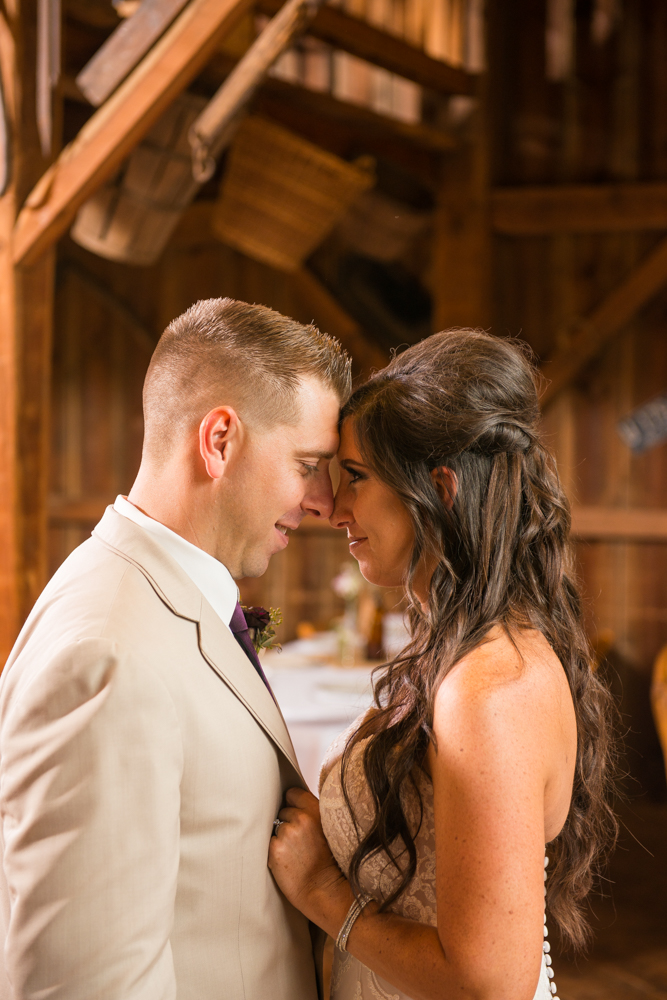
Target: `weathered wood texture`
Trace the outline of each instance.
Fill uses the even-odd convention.
[[[641,455],[632,454],[617,434],[616,421],[667,386],[667,342],[663,333],[667,308],[667,271],[661,266],[635,300],[627,282],[642,285],[642,262],[661,254],[660,234],[609,225],[611,191],[628,191],[628,213],[646,217],[649,186],[654,191],[657,217],[667,178],[666,75],[667,17],[661,6],[644,1],[623,6],[620,22],[604,46],[591,42],[589,9],[577,4],[575,68],[570,77],[558,85],[544,79],[544,4],[512,0],[492,15],[490,91],[493,132],[492,185],[510,187],[517,193],[498,195],[494,211],[534,199],[534,226],[504,223],[494,238],[494,332],[525,337],[543,362],[556,354],[565,366],[577,359],[577,373],[569,388],[545,410],[545,431],[559,458],[561,476],[575,505],[575,532],[590,635],[613,635],[613,652],[624,690],[624,707],[633,716],[628,741],[642,755],[632,757],[631,767],[652,792],[665,786],[649,705],[649,677],[655,654],[667,641],[667,545],[662,534],[667,503],[667,447],[662,444]],[[588,199],[580,228],[573,226],[571,209],[564,213],[559,232],[555,232],[555,204],[533,194],[536,185],[569,186],[575,191],[599,185],[596,201]],[[581,321],[596,315],[608,336],[588,345],[588,361],[580,352]],[[591,232],[596,213],[601,231]]]
[[[545,407],[566,386],[574,380],[588,363],[595,359],[608,342],[624,329],[628,323],[667,283],[667,240],[664,239],[636,265],[627,274],[582,321],[575,324],[567,343],[555,350],[542,367],[548,382],[543,394],[542,401]]]
[[[16,269],[12,259],[12,231],[20,203],[48,164],[41,157],[35,113],[36,6],[31,0],[0,10],[0,69],[12,144],[9,183],[0,203],[0,668],[29,610],[47,580],[46,545],[47,520],[49,387],[51,350],[53,254],[48,254],[33,268]]]
[[[17,220],[14,237],[14,258],[16,263],[31,264],[65,232],[81,204],[119,167],[123,160],[175,97],[183,90],[205,64],[227,32],[231,30],[249,7],[251,0],[191,0],[188,6],[132,73],[105,104],[85,125],[33,191]]]
[[[76,78],[77,85],[89,102],[98,108],[135,67],[189,0],[144,0],[135,14],[119,25],[106,42],[102,45]]]
[[[472,96],[478,92],[479,77],[427,55],[424,51],[378,29],[367,22],[326,5],[318,13],[308,30],[309,34],[339,49],[437,92]],[[257,6],[259,10],[272,16],[280,9],[283,0],[258,0]]]
[[[192,125],[190,131],[190,143],[192,148],[194,176],[203,183],[214,175],[216,167],[216,158],[230,142],[245,108],[277,59],[290,44],[306,27],[324,0],[287,0],[264,28]]]

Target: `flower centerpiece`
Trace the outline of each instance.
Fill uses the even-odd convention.
[[[357,623],[359,595],[364,581],[356,561],[351,561],[343,564],[339,573],[332,581],[332,589],[345,602],[345,611],[337,626],[340,663],[345,666],[352,666],[357,662],[361,649],[361,637],[359,636]]]

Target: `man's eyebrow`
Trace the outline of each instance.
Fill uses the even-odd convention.
[[[313,458],[331,460],[335,456],[336,452],[334,451],[307,450],[296,453],[296,458]]]

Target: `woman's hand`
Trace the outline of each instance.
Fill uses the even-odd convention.
[[[346,913],[352,899],[351,891],[332,854],[322,831],[318,799],[309,792],[299,788],[290,788],[286,794],[287,806],[280,811],[278,818],[282,821],[270,843],[268,864],[280,889],[293,905],[321,927],[327,924],[339,910]]]

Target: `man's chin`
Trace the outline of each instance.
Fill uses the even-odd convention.
[[[243,575],[244,578],[258,578],[263,576],[266,572],[269,566],[271,559],[276,553],[255,553],[242,565]]]

